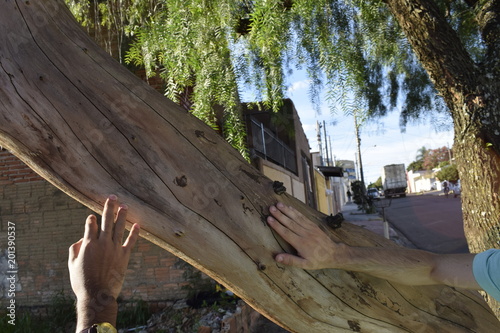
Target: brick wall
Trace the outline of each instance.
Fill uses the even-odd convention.
[[[70,286],[67,265],[68,247],[83,236],[84,222],[91,211],[69,197],[33,172],[23,163],[7,151],[0,148],[0,307],[5,308],[9,301],[7,293],[9,288],[7,258],[7,231],[9,222],[14,223],[16,229],[15,242],[16,258],[18,263],[15,301],[17,306],[25,307],[49,305],[55,295],[61,292],[67,295],[73,296]],[[186,283],[183,274],[186,263],[152,243],[141,238],[133,251],[122,294],[123,300],[140,299],[148,301],[157,301],[184,299],[186,292],[182,287]]]
[[[20,160],[6,150],[0,147],[0,186],[11,185],[15,183],[25,183],[25,182],[42,180],[42,177],[35,173]],[[2,213],[0,210],[0,216]]]

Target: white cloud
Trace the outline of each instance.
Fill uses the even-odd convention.
[[[365,180],[367,183],[375,181],[380,176],[383,165],[398,163],[403,163],[407,165],[416,159],[417,150],[423,146],[429,149],[433,149],[453,144],[453,130],[436,133],[435,127],[431,125],[431,119],[417,124],[409,124],[405,133],[401,133],[399,125],[399,112],[394,112],[378,121],[364,125],[361,129],[361,148]],[[321,107],[322,113],[316,113],[310,103],[308,92],[311,82],[303,72],[294,74],[295,81],[287,88],[287,93],[292,99],[298,112],[312,151],[318,151],[316,123],[326,121],[329,149],[337,159],[355,160],[356,143],[353,117],[340,114],[331,114],[322,95],[321,100],[325,105]],[[335,125],[331,124],[335,119]]]
[[[314,134],[316,131],[316,124],[303,124],[303,128],[305,133],[313,132]]]
[[[297,81],[291,84],[291,85],[287,90],[288,93],[290,94],[294,92],[295,91],[309,88],[311,81],[310,79],[304,79],[306,80]]]

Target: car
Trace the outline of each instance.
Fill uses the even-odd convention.
[[[367,196],[373,200],[380,200],[380,194],[377,188],[369,188],[367,191]]]

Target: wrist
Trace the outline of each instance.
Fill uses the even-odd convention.
[[[350,266],[352,266],[353,256],[354,256],[353,252],[354,248],[346,244],[342,243],[336,243],[335,246],[334,256],[333,257],[332,268],[345,270],[349,270]]]
[[[106,322],[116,327],[116,321],[118,310],[118,305],[116,300],[114,297],[103,295],[97,295],[99,297],[79,299],[77,301],[77,333],[96,324]]]

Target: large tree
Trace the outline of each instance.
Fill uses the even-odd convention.
[[[295,332],[359,331],[364,332],[491,332],[499,322],[479,296],[475,293],[446,287],[410,287],[392,283],[365,275],[337,270],[307,271],[275,264],[273,253],[292,250],[263,223],[269,205],[279,200],[293,205],[307,216],[324,226],[323,216],[288,196],[274,193],[271,180],[261,175],[211,129],[142,82],[102,51],[78,26],[65,6],[56,0],[36,1],[6,0],[0,13],[0,144],[12,151],[36,171],[67,193],[96,211],[101,211],[105,193],[115,193],[130,206],[129,222],[141,222],[144,237],[171,251],[232,289],[254,307],[281,325]],[[346,223],[339,229],[329,231],[333,239],[360,246],[397,246],[390,241]]]

